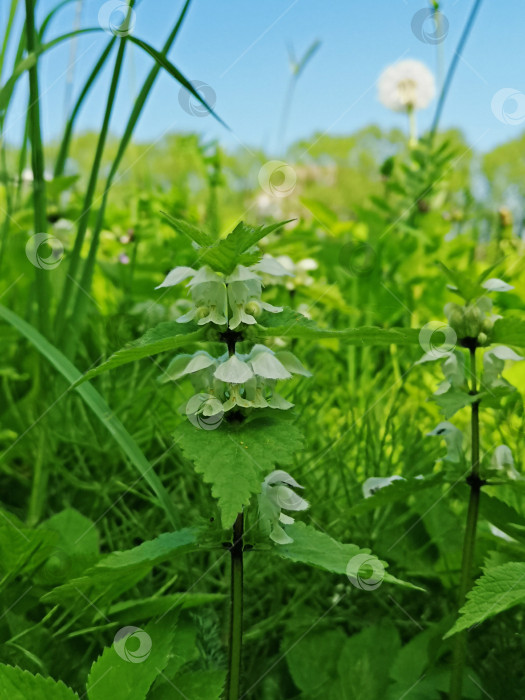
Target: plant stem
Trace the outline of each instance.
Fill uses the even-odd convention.
[[[98,140],[81,214],[78,220],[78,229],[70,259],[68,272],[64,284],[60,302],[58,306],[55,321],[55,331],[59,340],[65,331],[68,307],[72,296],[73,285],[76,281],[77,273],[81,260],[81,253],[88,226],[90,216],[93,203],[110,121],[119,82],[126,44],[126,35],[121,38],[114,67],[107,99],[103,121]],[[128,22],[135,0],[129,0],[127,13],[125,22]],[[70,335],[70,328],[67,335]]]
[[[243,534],[244,522],[243,513],[239,513],[233,526],[233,543],[230,550],[231,556],[231,604],[229,638],[229,669],[226,696],[227,700],[238,700],[240,692],[241,658],[242,654],[242,630],[243,608]]]
[[[472,568],[474,556],[476,533],[481,487],[483,483],[479,476],[479,454],[480,450],[479,431],[479,400],[471,405],[471,413],[472,465],[470,474],[467,481],[471,487],[463,549],[461,575],[458,599],[458,611],[464,604],[467,592],[471,589]],[[454,646],[450,693],[449,700],[462,700],[463,673],[466,659],[466,630],[456,635]],[[472,346],[470,350],[471,368],[471,395],[475,395],[477,391],[476,372],[476,348]]]
[[[44,174],[44,156],[42,144],[37,63],[28,70],[29,82],[29,101],[28,112],[33,178],[34,234],[45,233],[47,229],[46,198]],[[49,301],[47,271],[35,266],[39,325],[40,331],[45,334],[47,330]],[[34,0],[26,0],[26,31],[27,53],[32,54],[36,48],[36,36],[34,20]]]
[[[409,147],[413,148],[417,146],[418,139],[417,136],[417,129],[415,109],[411,106],[408,110],[409,130]]]

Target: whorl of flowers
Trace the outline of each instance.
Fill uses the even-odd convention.
[[[257,324],[256,318],[264,310],[273,313],[280,313],[283,307],[275,307],[261,300],[262,282],[259,272],[274,277],[291,275],[288,271],[274,259],[268,256],[252,266],[237,265],[231,275],[224,275],[213,270],[206,264],[198,270],[188,267],[177,267],[170,271],[158,288],[175,286],[190,277],[189,286],[194,306],[188,313],[178,318],[178,322],[183,323],[196,319],[199,325],[213,323],[219,326],[228,326],[231,330],[236,329],[242,322],[248,325]]]
[[[408,59],[393,64],[384,70],[379,79],[378,84],[379,98],[382,104],[393,111],[408,112],[426,108],[434,97],[436,92],[435,81],[432,73],[424,64],[416,60]]]
[[[198,351],[192,355],[178,355],[170,364],[160,381],[175,381],[186,377],[191,381],[199,400],[194,399],[189,407],[190,412],[211,416],[236,408],[269,408],[285,410],[294,406],[275,391],[277,381],[291,378],[293,374],[312,376],[290,351],[280,350],[275,352],[263,345],[255,344],[248,354],[235,353],[229,356],[227,352],[216,359],[205,351]]]
[[[248,266],[238,263],[228,275],[206,264],[198,270],[190,267],[175,267],[157,288],[171,287],[187,280],[193,304],[188,312],[176,319],[178,323],[196,322],[200,327],[209,324],[217,327],[223,341],[228,344],[228,351],[219,357],[214,357],[206,351],[199,350],[192,355],[184,354],[175,357],[160,379],[161,383],[188,378],[196,392],[184,407],[189,418],[200,416],[208,418],[221,415],[233,409],[250,409],[265,408],[285,410],[294,406],[276,392],[276,382],[292,378],[293,374],[311,376],[298,359],[288,350],[273,350],[261,344],[255,344],[249,352],[243,353],[234,348],[236,343],[245,340],[243,329],[257,324],[257,319],[263,311],[276,314],[283,311],[282,307],[273,306],[262,300],[263,277],[266,282],[292,275],[286,268],[271,256],[266,255],[257,262]],[[236,339],[232,346],[225,340],[232,331]]]

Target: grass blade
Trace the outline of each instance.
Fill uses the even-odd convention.
[[[168,493],[154,471],[152,466],[131,436],[101,396],[91,384],[83,384],[75,389],[95,415],[107,429],[140,474],[148,484],[159,500],[171,523],[175,527],[179,527],[178,515]],[[9,323],[21,333],[55,368],[71,385],[80,380],[84,377],[75,366],[53,345],[48,341],[32,326],[4,306],[0,305],[0,317]]]

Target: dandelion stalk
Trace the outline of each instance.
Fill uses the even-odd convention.
[[[412,148],[416,147],[418,139],[417,136],[417,130],[416,115],[415,110],[413,106],[409,106],[407,110],[409,125],[409,147]]]
[[[470,486],[470,495],[463,548],[461,574],[458,601],[458,610],[464,605],[467,592],[471,589],[472,577],[472,572],[481,487],[483,483],[479,475],[479,456],[480,452],[479,429],[479,401],[475,401],[471,407],[471,429],[472,445],[471,449],[472,465],[467,481]],[[462,696],[463,674],[466,658],[466,631],[457,634],[454,642],[453,659],[450,693],[450,700],[461,700]],[[475,395],[477,391],[476,368],[476,347],[470,347],[471,395]]]
[[[231,604],[229,638],[229,649],[228,676],[226,698],[230,700],[238,700],[240,692],[240,683],[242,648],[243,595],[243,538],[244,520],[243,513],[239,513],[233,527],[233,543],[230,549],[231,557]]]

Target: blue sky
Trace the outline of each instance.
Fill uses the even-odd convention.
[[[225,146],[234,147],[240,143],[280,153],[277,133],[289,72],[286,46],[291,43],[299,55],[317,38],[323,43],[299,80],[287,130],[287,141],[310,137],[314,132],[345,134],[372,123],[385,127],[406,127],[404,115],[390,112],[379,103],[375,83],[382,69],[399,58],[417,58],[436,71],[436,47],[418,40],[410,26],[415,12],[429,5],[420,0],[198,0],[194,1],[169,58],[191,80],[201,80],[212,87],[216,95],[216,110],[232,129],[230,134],[210,117],[189,116],[180,108],[178,85],[168,75],[160,75],[135,133],[137,140],[156,140],[168,131],[198,131],[208,138],[218,138]],[[500,123],[491,111],[491,99],[497,91],[506,87],[525,93],[525,58],[523,48],[523,27],[525,23],[525,3],[518,0],[484,0],[458,70],[443,116],[442,127],[460,127],[476,150],[487,150],[497,144],[516,137],[525,126]],[[41,71],[42,119],[45,139],[54,138],[61,132],[65,118],[65,77],[70,57],[70,45],[55,48],[43,59]],[[137,7],[134,35],[160,48],[183,4],[181,0],[142,0]],[[136,46],[129,47],[110,130],[119,134],[125,126],[132,102],[152,61]],[[85,35],[77,40],[74,70],[74,96],[107,41],[107,33]],[[473,3],[466,0],[443,0],[441,7],[450,25],[443,47],[447,66]],[[97,129],[101,123],[111,68],[107,67],[84,108],[77,124],[82,129]],[[25,81],[21,81],[8,123],[8,140],[18,140],[23,126]],[[73,29],[76,2],[62,9],[48,29],[47,40]],[[97,26],[102,0],[83,0],[81,26]],[[40,20],[56,4],[56,0],[39,0],[38,9]],[[429,125],[435,102],[419,116],[421,129]],[[8,3],[1,0],[0,20],[5,28]]]

